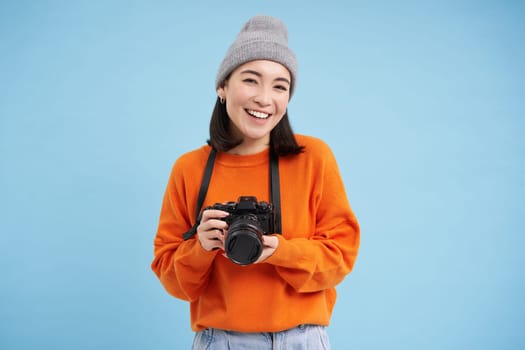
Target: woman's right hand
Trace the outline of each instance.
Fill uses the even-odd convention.
[[[228,225],[225,221],[221,220],[229,215],[229,213],[224,211],[212,209],[208,209],[203,211],[201,220],[199,225],[197,228],[197,237],[203,249],[207,251],[218,249],[224,250],[224,242],[225,234],[228,228]]]

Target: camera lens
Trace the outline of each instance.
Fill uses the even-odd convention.
[[[262,253],[262,239],[263,231],[258,222],[257,218],[253,215],[245,215],[239,217],[230,224],[225,243],[225,252],[229,259],[235,263],[242,265],[247,265],[256,261]]]

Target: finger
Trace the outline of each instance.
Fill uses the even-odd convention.
[[[212,231],[210,231],[210,239],[217,240],[223,242],[224,242],[224,231],[220,229],[216,229]]]
[[[208,251],[220,249],[220,250],[224,250],[224,248],[222,242],[218,240],[205,240],[203,243],[201,240],[201,245],[204,250]]]
[[[198,238],[201,245],[205,250],[209,251],[215,249],[220,249],[224,250],[224,235],[222,230],[209,230],[211,231],[198,232]]]
[[[199,229],[198,234],[201,239],[210,240],[216,240],[223,241],[224,239],[224,233],[221,229],[217,229],[213,228],[214,229],[204,230],[200,230]]]
[[[254,262],[255,264],[264,262],[267,258],[274,254],[279,244],[279,239],[275,236],[271,235],[271,236],[264,235],[263,237],[262,235],[263,246],[263,250],[261,256]]]
[[[262,238],[263,245],[270,248],[275,249],[277,248],[279,243],[279,239],[275,236],[271,235],[263,235]]]
[[[215,230],[220,230],[224,233],[226,231],[228,227],[227,223],[221,220],[213,219],[207,221],[200,224],[198,228],[199,231],[205,232],[209,232]]]
[[[207,221],[211,219],[221,219],[226,217],[230,214],[229,213],[224,211],[213,209],[208,209],[203,211],[202,216],[201,222],[203,221]]]

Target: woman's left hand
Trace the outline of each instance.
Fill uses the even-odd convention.
[[[261,263],[273,254],[277,248],[279,244],[279,239],[274,235],[264,235],[262,236],[263,244],[263,250],[261,255],[257,261],[254,262],[256,263]]]

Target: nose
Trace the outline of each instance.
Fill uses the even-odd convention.
[[[261,89],[258,89],[257,93],[254,99],[255,102],[262,106],[266,106],[271,104],[271,92],[270,90],[263,87],[259,88]]]

